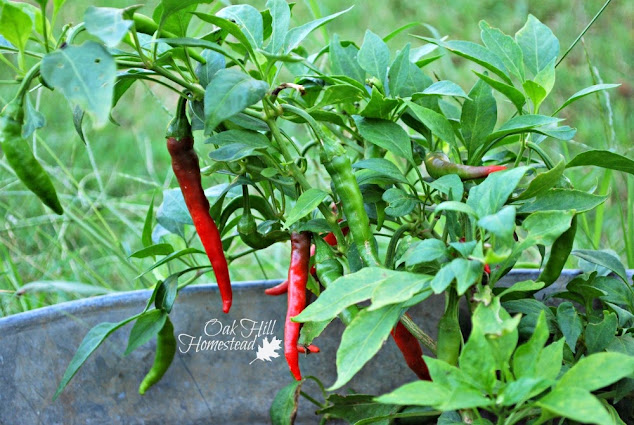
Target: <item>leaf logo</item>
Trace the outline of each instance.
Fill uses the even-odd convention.
[[[281,341],[274,336],[269,343],[268,338],[265,337],[262,345],[259,345],[257,351],[256,358],[249,363],[250,365],[257,360],[267,361],[271,361],[271,359],[279,357],[279,354],[275,351],[281,349]]]

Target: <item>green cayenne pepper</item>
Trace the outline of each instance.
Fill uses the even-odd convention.
[[[322,139],[323,147],[321,154],[321,162],[325,167],[332,180],[336,192],[339,196],[351,235],[363,262],[368,266],[380,266],[377,250],[370,224],[369,219],[364,207],[363,197],[353,171],[350,160],[346,154],[345,149],[338,143],[325,137]]]
[[[32,79],[39,74],[39,65],[35,65],[26,75],[15,98],[4,107],[0,113],[0,145],[8,163],[25,186],[32,192],[46,205],[59,215],[63,214],[63,210],[50,177],[35,157],[27,141],[21,136],[24,119],[23,99]]]
[[[457,365],[462,341],[462,334],[460,329],[458,316],[459,312],[459,298],[455,289],[449,288],[446,294],[446,306],[445,311],[439,322],[438,329],[437,354],[437,358],[446,362],[452,365]]]
[[[144,378],[139,387],[139,393],[144,394],[148,389],[162,378],[171,364],[176,352],[176,340],[174,336],[174,327],[168,316],[167,319],[157,336],[157,341],[156,352],[153,365],[150,370]]]

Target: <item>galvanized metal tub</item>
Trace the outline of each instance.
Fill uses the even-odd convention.
[[[216,285],[199,285],[188,287],[181,291],[170,316],[180,340],[176,358],[162,380],[141,397],[137,391],[140,382],[153,362],[154,342],[147,343],[128,356],[123,356],[131,324],[115,332],[91,356],[55,402],[51,400],[66,368],[87,331],[100,322],[117,322],[142,311],[151,293],[147,290],[114,294],[64,303],[0,319],[0,425],[25,424],[265,424],[269,423],[269,407],[278,390],[292,381],[281,349],[276,352],[280,355],[270,361],[256,360],[256,351],[265,337],[282,339],[287,297],[265,296],[262,290],[280,281],[237,282],[234,291],[234,303],[229,315],[222,314]],[[351,389],[359,393],[382,394],[416,378],[406,366],[394,343],[389,339],[377,356],[369,362],[341,392]],[[335,320],[316,342],[322,353],[301,357],[300,364],[304,376],[316,375],[328,386],[336,380],[335,357],[343,326]],[[445,304],[441,297],[432,297],[410,311],[423,330],[435,338],[437,322]],[[239,341],[245,350],[195,350],[198,340]],[[297,424],[318,423],[314,405],[302,398]],[[504,279],[505,285],[537,277],[535,270],[515,270]],[[579,271],[566,271],[550,290],[561,288]],[[304,389],[319,398],[316,384],[309,382]],[[229,334],[212,335],[220,328],[215,320],[222,322]],[[244,330],[262,328],[261,336]]]

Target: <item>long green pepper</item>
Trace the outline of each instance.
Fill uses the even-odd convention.
[[[168,316],[167,319],[157,336],[156,352],[153,364],[150,370],[144,378],[139,387],[139,393],[144,394],[147,390],[161,379],[168,369],[172,362],[176,352],[176,340],[174,336],[174,327]]]
[[[4,107],[0,115],[0,145],[8,163],[25,186],[39,198],[46,205],[57,214],[62,215],[63,210],[52,182],[48,174],[34,156],[27,141],[21,136],[24,118],[23,103],[23,94],[19,93],[17,97]]]
[[[457,365],[462,341],[462,334],[460,329],[458,316],[459,312],[459,298],[454,288],[448,288],[446,295],[446,306],[445,311],[438,325],[437,358],[446,362],[452,365]]]
[[[363,197],[352,169],[351,163],[343,147],[334,140],[323,140],[323,148],[321,152],[321,161],[332,179],[336,192],[340,198],[349,229],[360,256],[366,266],[380,266],[377,250],[371,229],[369,219],[364,207]]]

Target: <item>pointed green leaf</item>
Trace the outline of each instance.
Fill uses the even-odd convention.
[[[337,381],[327,390],[331,391],[341,387],[345,384],[376,354],[388,337],[390,332],[398,320],[402,309],[401,305],[397,304],[383,307],[376,310],[362,309],[346,328],[341,338],[341,342],[337,352]]]
[[[116,67],[114,59],[102,45],[92,41],[88,41],[80,46],[69,46],[52,52],[43,57],[41,68],[41,74],[48,85],[60,90],[72,105],[77,105],[90,114],[94,116],[96,127],[102,127],[108,122],[113,98],[113,91],[116,75]]]
[[[516,33],[515,38],[523,53],[523,61],[527,70],[536,75],[550,63],[554,59],[556,59],[559,53],[559,42],[550,29],[539,21],[535,16],[529,14],[526,24]]]
[[[401,97],[403,98],[412,96],[414,93],[419,92],[431,84],[431,80],[421,71],[419,67],[410,61],[410,44],[408,43],[403,50],[400,51],[390,66],[388,73],[389,92],[392,97]]]
[[[316,188],[312,188],[302,193],[289,213],[286,221],[284,225],[285,228],[290,228],[290,226],[313,211],[328,197],[328,193]]]
[[[526,101],[524,94],[513,86],[496,80],[484,74],[473,71],[478,77],[484,81],[494,89],[506,96],[510,101],[514,104],[518,111],[521,111]]]
[[[252,6],[245,4],[235,5],[226,7],[217,12],[216,16],[220,17],[235,23],[238,26],[245,36],[252,48],[255,49],[262,47],[263,39],[263,21],[260,12]]]
[[[284,45],[285,45],[284,53],[288,53],[295,49],[311,32],[341,15],[351,10],[353,6],[344,10],[330,15],[307,23],[298,27],[293,28],[287,33]]]
[[[247,107],[256,103],[262,99],[268,90],[268,85],[263,81],[257,80],[235,69],[221,69],[215,75],[205,91],[205,133],[210,134],[217,126],[220,122],[241,112]]]
[[[353,118],[362,137],[369,142],[385,149],[393,154],[397,157],[404,158],[413,163],[411,143],[410,139],[406,131],[397,124],[391,121],[385,120],[366,118],[354,115]]]
[[[521,80],[524,80],[524,67],[522,50],[512,37],[505,34],[497,28],[492,28],[484,21],[480,21],[481,35],[482,40],[489,50],[499,57],[509,71]]]
[[[413,102],[406,100],[405,102],[409,108],[416,117],[419,120],[436,136],[442,140],[452,145],[455,145],[455,136],[452,125],[445,116],[428,108],[419,105]]]
[[[465,145],[470,155],[487,140],[487,138],[494,130],[497,119],[497,106],[495,98],[493,96],[491,87],[482,80],[478,80],[469,93],[469,99],[466,99],[463,105],[460,123]]]
[[[625,172],[630,174],[634,174],[634,160],[613,152],[604,150],[590,150],[577,155],[571,161],[566,164],[566,168],[582,166],[594,166]]]
[[[385,43],[380,37],[369,30],[366,30],[364,40],[357,56],[358,63],[363,69],[371,75],[379,79],[382,84],[387,81],[387,71],[390,60],[390,53],[389,49]]]

